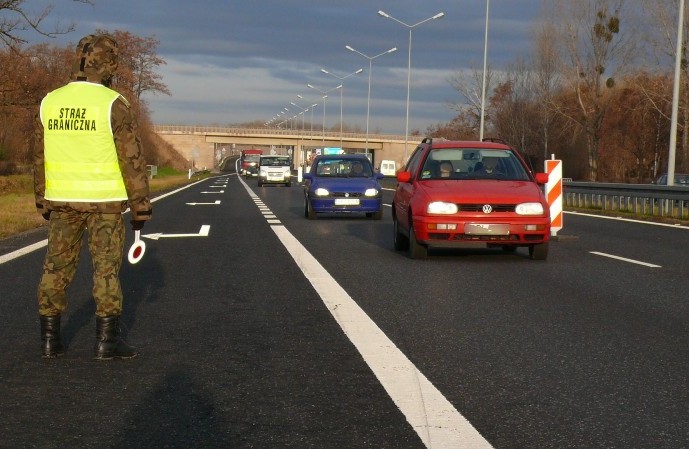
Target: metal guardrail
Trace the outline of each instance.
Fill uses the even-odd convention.
[[[645,216],[671,218],[684,220],[689,219],[689,186],[665,186],[649,184],[592,183],[584,182],[563,182],[563,206],[575,208],[625,212],[640,216]]]

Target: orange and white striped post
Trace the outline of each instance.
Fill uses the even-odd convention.
[[[553,154],[553,159],[545,161],[545,168],[546,172],[549,176],[546,186],[546,197],[550,208],[551,224],[551,236],[556,236],[558,231],[562,229],[563,225],[563,201],[562,197],[563,193],[562,182],[562,160],[555,160]]]

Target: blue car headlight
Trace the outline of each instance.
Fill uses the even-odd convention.
[[[329,196],[329,192],[327,189],[323,188],[318,188],[314,190],[314,194],[317,196]]]
[[[367,197],[373,197],[377,196],[379,192],[378,191],[376,188],[369,188],[365,191],[364,195]]]

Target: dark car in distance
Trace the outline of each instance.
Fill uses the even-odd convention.
[[[679,186],[685,187],[689,187],[689,174],[674,173],[674,185]],[[662,173],[654,183],[654,184],[659,185],[667,185],[667,177],[668,179],[667,173]]]

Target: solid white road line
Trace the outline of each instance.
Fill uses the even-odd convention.
[[[47,239],[40,241],[31,245],[21,248],[10,253],[4,255],[0,255],[0,264],[7,262],[21,256],[29,253],[33,251],[47,246],[48,240]]]
[[[661,268],[662,266],[649,263],[623,257],[605,253],[594,251],[590,251],[591,254],[597,255],[610,258],[627,262],[645,266],[655,268]]]
[[[345,334],[355,346],[380,382],[427,448],[440,449],[488,449],[492,447],[479,433],[408,359],[296,238],[282,225],[273,225],[271,227],[322,300]],[[252,199],[258,204],[258,197],[243,180],[239,178]],[[272,225],[274,220],[266,220]]]
[[[464,448],[479,449],[492,447],[477,431],[409,360],[319,263],[284,226],[271,226],[276,234],[321,298],[346,335],[361,354],[366,362],[427,448]]]

